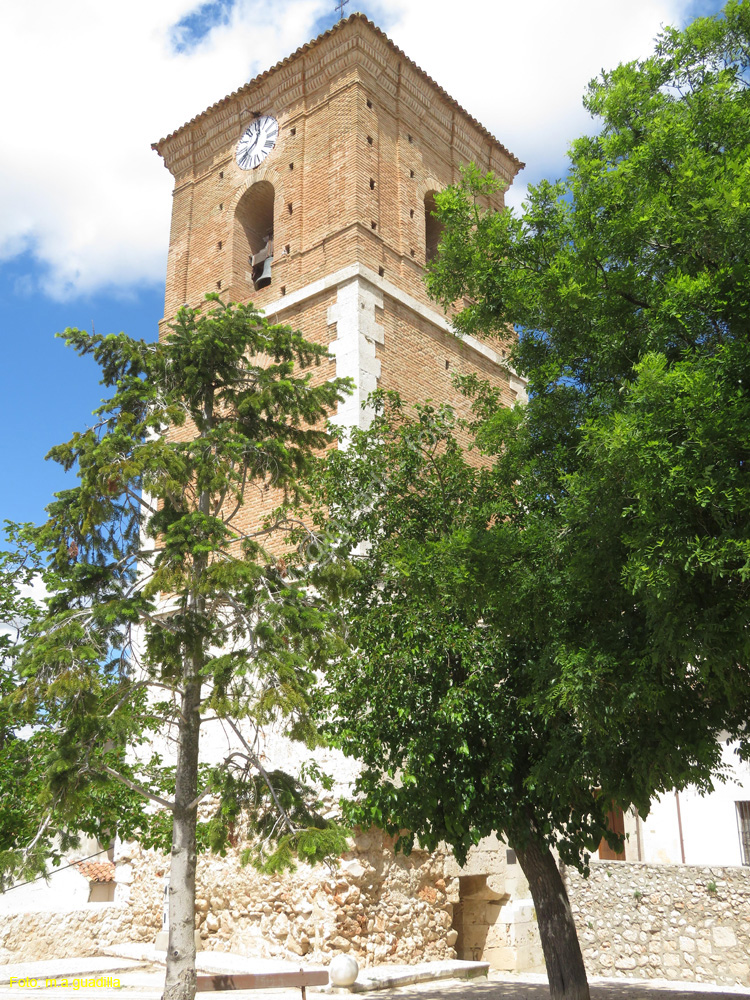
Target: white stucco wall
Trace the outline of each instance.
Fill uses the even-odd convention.
[[[689,865],[710,865],[733,866],[742,864],[735,802],[750,801],[750,764],[740,762],[734,751],[734,745],[722,745],[722,758],[732,775],[726,782],[716,782],[714,791],[703,796],[692,787],[678,794],[684,849],[684,862]],[[649,862],[679,864],[682,860],[675,793],[671,792],[658,798],[641,826],[642,860]]]
[[[51,867],[48,881],[43,878],[26,884],[20,883],[0,895],[0,914],[40,911],[64,912],[83,909],[90,905],[94,906],[102,904],[89,904],[90,882],[74,867],[65,867],[73,862],[95,854],[102,849],[96,841],[89,838],[82,838],[80,847],[65,860],[58,869]],[[103,854],[95,860],[106,860],[107,856]]]

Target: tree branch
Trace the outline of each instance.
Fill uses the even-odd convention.
[[[154,794],[142,786],[132,781],[106,765],[102,765],[105,772],[139,794],[163,806],[171,811],[174,809],[174,803]]]
[[[188,804],[187,809],[190,810],[197,807],[200,802],[210,794],[211,790],[211,785],[206,785],[199,795]],[[243,759],[247,759],[247,755],[242,753],[239,751],[235,751],[227,756],[223,762],[218,767],[219,770],[226,768],[231,763],[232,759],[238,757]]]
[[[249,758],[254,766],[256,767],[267,786],[274,802],[290,833],[295,834],[297,831],[286,811],[280,802],[268,775],[259,759],[248,744],[237,725],[231,718],[227,718],[227,721],[245,747]]]

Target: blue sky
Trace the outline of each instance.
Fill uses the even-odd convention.
[[[0,85],[5,96],[0,171],[0,519],[40,520],[53,492],[71,483],[44,456],[50,447],[86,426],[100,396],[94,364],[76,357],[54,334],[71,326],[154,339],[162,313],[172,180],[149,145],[335,23],[334,0],[288,0],[282,5],[259,0],[215,0],[201,5],[182,0],[133,0],[126,6],[77,0],[36,0],[27,4],[5,4],[0,12],[0,36],[8,43],[0,67]],[[519,203],[526,183],[564,172],[566,145],[589,125],[579,103],[586,82],[601,69],[650,52],[660,24],[683,24],[697,14],[719,11],[721,4],[705,0],[588,0],[474,3],[459,18],[455,0],[381,0],[364,4],[351,0],[345,11],[363,10],[405,51],[527,164],[514,199]]]

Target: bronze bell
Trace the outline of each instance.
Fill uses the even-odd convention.
[[[260,290],[271,284],[271,262],[273,255],[273,240],[270,234],[265,239],[265,246],[256,254],[251,257],[252,269],[252,278],[255,290]]]
[[[254,266],[252,273],[254,287],[256,291],[264,288],[271,284],[271,258],[267,257],[264,261]]]

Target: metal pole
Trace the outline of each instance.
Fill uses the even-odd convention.
[[[685,864],[685,853],[682,822],[681,819],[681,811],[680,806],[679,793],[675,790],[675,796],[677,812],[678,827],[680,844],[681,858],[683,864]]]

